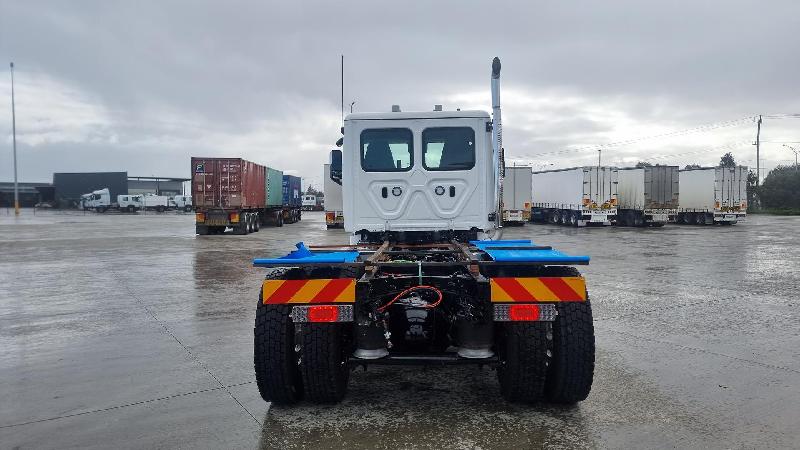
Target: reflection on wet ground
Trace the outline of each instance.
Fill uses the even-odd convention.
[[[270,408],[258,395],[252,376],[252,316],[263,271],[249,266],[253,256],[281,256],[299,241],[320,244],[347,243],[344,231],[325,231],[322,214],[306,213],[303,222],[246,236],[194,236],[192,214],[108,215],[51,212],[17,218],[0,212],[0,422],[0,447],[73,447],[328,448],[402,448],[787,447],[799,447],[800,357],[798,298],[800,291],[800,218],[753,216],[748,223],[730,227],[669,226],[662,229],[574,229],[540,224],[507,230],[505,238],[528,238],[570,253],[592,255],[592,264],[584,269],[593,303],[598,346],[596,381],[590,398],[576,407],[514,405],[500,399],[494,371],[470,367],[357,369],[352,375],[348,397],[341,405]]]

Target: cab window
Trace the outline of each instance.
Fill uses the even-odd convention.
[[[362,131],[360,138],[360,149],[362,169],[366,172],[400,172],[410,170],[413,165],[413,135],[411,130],[403,128],[387,128],[385,129],[370,129]]]
[[[423,150],[423,165],[425,169],[433,171],[444,171],[471,170],[475,165],[475,133],[471,127],[440,127],[425,129],[422,134]]]

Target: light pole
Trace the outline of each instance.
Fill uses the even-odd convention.
[[[12,131],[13,153],[14,177],[14,197],[15,215],[19,216],[20,213],[18,185],[17,168],[16,134],[15,129],[15,108],[14,85],[14,63],[10,63],[11,82],[12,104]]]
[[[783,145],[783,146],[789,148],[795,155],[795,167],[796,173],[798,170],[798,154],[799,152],[794,147],[784,144]]]

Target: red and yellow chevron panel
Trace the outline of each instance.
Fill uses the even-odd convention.
[[[496,303],[511,302],[579,302],[586,301],[586,289],[584,277],[540,277],[532,278],[512,277],[510,278],[491,278],[491,301]]]
[[[355,279],[349,278],[341,279],[319,279],[297,280],[264,280],[262,287],[263,304],[323,303],[355,303]]]

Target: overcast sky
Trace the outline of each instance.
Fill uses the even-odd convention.
[[[597,146],[603,146],[603,163],[625,166],[641,160],[673,164],[716,164],[723,153],[730,150],[740,163],[755,166],[755,115],[800,114],[800,5],[799,1],[539,2],[298,2],[108,1],[54,2],[0,0],[0,59],[5,67],[0,78],[0,181],[13,179],[12,163],[9,60],[15,62],[17,129],[21,181],[51,181],[54,171],[128,171],[129,175],[189,176],[189,156],[237,156],[300,175],[317,186],[327,154],[340,135],[339,54],[345,54],[345,104],[355,101],[355,111],[387,111],[396,103],[406,110],[430,110],[437,103],[448,109],[490,109],[489,77],[491,57],[501,57],[504,142],[509,161],[551,168],[597,163]],[[762,167],[793,163],[794,155],[780,143],[800,141],[800,119],[767,118],[763,126]]]

